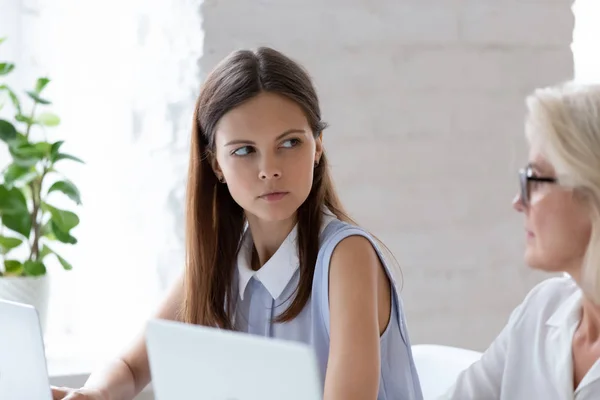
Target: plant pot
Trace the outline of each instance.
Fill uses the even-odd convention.
[[[50,287],[48,275],[38,277],[0,277],[0,299],[27,304],[34,306],[38,313],[42,331],[44,334],[46,331],[46,327]]]

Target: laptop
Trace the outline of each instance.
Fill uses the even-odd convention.
[[[197,399],[210,400],[322,400],[322,391],[315,354],[309,346],[295,342],[271,339],[249,334],[228,331],[165,320],[154,319],[147,322],[146,339],[153,387],[156,400]]]
[[[0,300],[0,399],[21,399],[52,400],[52,396],[49,382],[43,337],[37,311],[33,306],[4,300]]]

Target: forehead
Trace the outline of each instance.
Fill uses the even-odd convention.
[[[303,129],[308,131],[308,121],[301,107],[295,102],[281,95],[270,93],[262,93],[247,101],[223,115],[216,128],[217,141],[225,139],[241,139],[256,140],[260,137],[276,136],[290,129]]]

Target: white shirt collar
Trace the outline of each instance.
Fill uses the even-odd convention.
[[[555,355],[549,359],[554,366],[555,382],[559,382],[557,390],[564,390],[566,396],[573,396],[572,361],[572,342],[574,333],[581,320],[583,293],[581,289],[577,289],[574,293],[569,296],[557,309],[546,322],[547,325],[553,328],[555,333],[552,337],[556,339],[552,343],[552,354]],[[581,392],[591,390],[587,387],[593,382],[600,378],[600,362],[596,361],[575,389],[575,398]],[[565,370],[565,365],[569,366],[568,373]]]
[[[239,278],[239,296],[243,300],[246,288],[250,280],[254,277],[261,282],[274,299],[278,299],[300,265],[297,250],[297,226],[295,226],[278,249],[273,255],[258,271],[254,271],[251,266],[251,259],[253,244],[251,234],[249,229],[247,229],[242,240],[242,245],[238,254],[237,263]]]
[[[278,249],[268,261],[257,271],[252,270],[251,260],[253,245],[250,229],[245,229],[237,259],[238,279],[238,286],[240,298],[242,301],[248,284],[253,277],[260,281],[274,299],[279,298],[287,286],[298,269],[300,265],[297,246],[297,224],[292,230]],[[321,233],[332,220],[337,219],[327,208],[324,212],[321,228]]]
[[[579,289],[569,296],[555,311],[546,322],[547,325],[557,328],[564,328],[568,329],[578,324],[581,317],[581,311],[583,294],[581,290]]]

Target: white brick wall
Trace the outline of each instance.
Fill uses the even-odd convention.
[[[324,117],[332,124],[324,137],[341,195],[353,215],[388,244],[402,264],[404,279],[403,294],[413,343],[433,342],[483,349],[501,329],[510,311],[541,276],[528,270],[522,263],[523,242],[522,221],[509,205],[517,187],[516,170],[527,159],[522,130],[524,96],[535,87],[570,78],[573,73],[571,46],[573,23],[570,0],[361,0],[325,1],[320,0],[230,1],[205,0],[202,9],[206,47],[200,66],[205,74],[218,60],[236,48],[270,44],[302,62],[314,76],[323,104]]]

